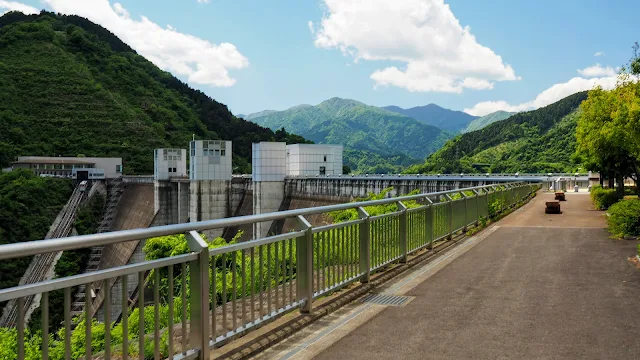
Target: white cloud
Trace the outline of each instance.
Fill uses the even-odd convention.
[[[10,1],[0,0],[0,16],[10,11],[19,11],[25,14],[35,14],[39,13],[38,9],[28,5],[14,1]]]
[[[197,0],[198,3],[204,3],[202,4],[206,3],[210,3],[210,0]]]
[[[233,44],[227,43],[215,44],[192,35],[181,33],[170,26],[162,27],[143,16],[138,20],[132,18],[127,10],[119,3],[110,4],[109,0],[43,0],[53,11],[62,13],[79,15],[105,27],[142,55],[162,69],[187,78],[188,83],[203,84],[224,87],[235,85],[236,80],[229,76],[228,69],[241,69],[248,66],[248,59],[241,54]]]
[[[531,101],[518,104],[511,104],[503,100],[497,101],[490,101],[480,102],[470,108],[463,109],[466,113],[477,116],[482,116],[500,110],[516,112],[535,109],[546,106],[562,99],[579,91],[590,90],[596,86],[600,86],[604,89],[611,89],[615,87],[618,79],[616,75],[603,77],[586,79],[587,78],[575,77],[566,82],[555,84],[540,93]]]
[[[598,52],[597,52],[593,55],[596,57],[605,56],[605,53],[600,51]]]
[[[400,1],[378,0],[324,0],[327,12],[314,31],[313,24],[309,23],[317,47],[329,49],[336,48],[356,60],[400,62],[402,66],[391,66],[377,70],[370,76],[378,85],[403,87],[411,91],[429,91],[461,93],[464,88],[477,89],[491,89],[495,81],[519,80],[513,69],[489,48],[478,43],[468,27],[462,27],[448,6],[441,0],[406,0]]]
[[[608,77],[616,75],[616,70],[611,67],[603,67],[597,63],[598,64],[586,68],[577,70],[579,74],[583,76],[588,78],[595,77]]]

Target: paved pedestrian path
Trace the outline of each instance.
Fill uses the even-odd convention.
[[[434,261],[418,268],[381,290],[386,294],[408,296],[412,299],[404,306],[385,306],[355,302],[257,357],[268,359],[494,359],[640,359],[640,272],[627,265],[626,259],[635,253],[635,241],[609,240],[603,213],[592,210],[587,194],[567,194],[567,201],[562,203],[563,215],[544,214],[544,202],[553,198],[552,194],[541,193],[532,202]]]

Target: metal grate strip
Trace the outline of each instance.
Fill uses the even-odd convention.
[[[415,297],[407,296],[399,296],[383,294],[370,294],[365,296],[362,300],[363,303],[370,303],[379,305],[402,306],[406,305],[406,304]]]

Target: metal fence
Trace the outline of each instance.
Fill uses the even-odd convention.
[[[5,245],[0,246],[0,260],[184,233],[189,251],[185,254],[0,290],[0,302],[16,299],[19,305],[15,352],[18,358],[90,359],[98,355],[105,359],[118,358],[209,358],[209,350],[293,309],[308,313],[312,311],[314,300],[355,281],[368,282],[372,273],[392,263],[406,262],[409,255],[463,231],[487,217],[517,204],[538,189],[540,185],[509,183],[387,199],[343,204],[215,220]],[[134,304],[125,289],[118,297],[127,312],[114,324],[110,319],[111,292],[104,293],[104,318],[93,320],[90,326],[71,318],[71,294],[79,285],[91,290],[91,284],[121,278],[124,290],[130,277],[137,277],[139,284],[148,283],[146,291],[141,290]],[[295,231],[211,249],[198,231],[208,230],[294,217],[299,225]],[[314,228],[304,216],[350,209],[357,211],[357,219]],[[24,298],[42,293],[40,331],[25,330]],[[56,334],[49,333],[51,312],[64,312],[64,320]],[[367,211],[370,206],[397,204],[397,211],[371,216]],[[50,308],[49,295],[55,291],[64,293],[62,308]],[[86,309],[91,309],[92,293],[85,294]]]

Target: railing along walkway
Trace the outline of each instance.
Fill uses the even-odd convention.
[[[25,359],[25,344],[41,343],[34,358],[74,359],[83,356],[88,359],[99,353],[101,358],[109,359],[114,355],[125,359],[131,356],[161,358],[209,358],[209,350],[233,337],[248,331],[297,307],[303,314],[314,310],[314,300],[355,281],[368,282],[372,273],[393,262],[405,262],[409,254],[431,246],[437,241],[448,238],[487,217],[491,212],[515,206],[540,187],[524,183],[508,183],[371,201],[350,203],[148,228],[5,245],[0,246],[0,260],[51,252],[105,245],[169,235],[184,234],[189,251],[185,254],[0,290],[0,302],[15,299],[18,303],[18,319],[24,319],[24,298],[42,293],[42,333],[34,333],[25,330],[24,321],[18,321],[16,351],[18,359]],[[142,285],[150,272],[150,291],[141,291],[136,304],[131,304],[127,293],[123,292],[120,302],[136,307],[115,324],[110,320],[111,292],[104,293],[104,319],[94,319],[92,326],[78,326],[71,332],[71,292],[74,287],[120,278],[125,290],[128,275],[137,275]],[[295,217],[299,228],[295,231],[211,249],[198,232]],[[351,209],[358,214],[351,220],[314,228],[306,219],[308,215],[333,212]],[[63,329],[53,335],[49,333],[50,310],[64,313]],[[368,206],[397,204],[397,211],[374,216],[367,214]],[[63,309],[49,309],[49,292],[64,291]],[[174,344],[174,337],[164,329],[178,331],[182,344]],[[78,349],[77,340],[71,341],[72,336],[84,342],[84,349]],[[91,308],[92,297],[86,292],[87,309]]]

